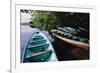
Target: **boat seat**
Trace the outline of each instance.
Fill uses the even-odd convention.
[[[44,50],[44,51],[33,54],[30,56],[26,58],[25,59],[26,62],[40,62],[47,61],[50,57],[52,53],[52,51],[50,50]]]

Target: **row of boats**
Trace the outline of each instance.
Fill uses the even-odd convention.
[[[41,62],[54,61],[58,61],[56,54],[52,45],[46,36],[40,31],[38,32],[33,33],[28,42],[26,47],[25,48],[23,55],[22,60],[23,63],[32,62]],[[88,34],[86,37],[86,35],[84,36],[83,34],[87,34],[88,32],[88,31],[83,29],[83,28],[76,29],[69,27],[59,27],[56,29],[51,30],[53,37],[54,37],[58,38],[57,41],[58,39],[65,42],[67,46],[67,42],[68,43],[80,48],[89,49],[89,38]],[[60,42],[58,43],[62,43],[64,42]],[[56,40],[55,38],[53,39]]]
[[[84,42],[85,43],[89,43],[89,38],[88,31],[80,27],[78,28],[80,29],[76,29],[69,27],[58,27],[57,29],[51,30],[51,32],[63,37],[68,38],[66,39],[71,39],[77,41]]]

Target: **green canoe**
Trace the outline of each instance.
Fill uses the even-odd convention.
[[[53,49],[53,48],[51,44],[47,38],[44,34],[40,32],[37,32],[33,34],[28,43],[25,50],[23,60],[24,63],[35,62],[46,62],[51,60],[49,59],[53,59],[50,57],[54,57],[52,56],[54,52]]]

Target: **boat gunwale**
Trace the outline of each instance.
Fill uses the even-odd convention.
[[[65,38],[54,33],[53,34],[53,35],[61,40],[65,41],[63,42],[69,43],[73,45],[84,49],[89,50],[89,44],[77,41]]]

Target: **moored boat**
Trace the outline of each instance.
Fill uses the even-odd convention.
[[[86,37],[82,36],[81,38],[81,34],[79,37],[79,33],[75,30],[79,30],[80,29],[75,29],[70,27],[66,28],[68,27],[64,28],[66,27],[59,27],[59,28],[51,30],[52,34],[53,37],[56,43],[60,45],[57,46],[62,47],[64,47],[64,49],[58,49],[60,48],[56,49],[59,51],[59,50],[63,51],[63,54],[66,54],[66,49],[78,59],[80,60],[83,59],[89,59],[89,49],[90,51],[89,42],[89,38],[85,38],[87,37],[87,35],[85,35]],[[78,32],[82,33],[81,30]],[[86,31],[84,30],[82,29],[82,31]],[[65,57],[67,56],[63,57],[66,59]],[[85,33],[87,34],[89,33]]]
[[[30,40],[28,42],[26,48],[25,46],[25,50],[23,54],[22,62],[26,63],[29,62],[42,62],[53,61],[57,61],[57,58],[54,50],[53,47],[50,42],[45,35],[41,32],[35,32],[30,38]]]

